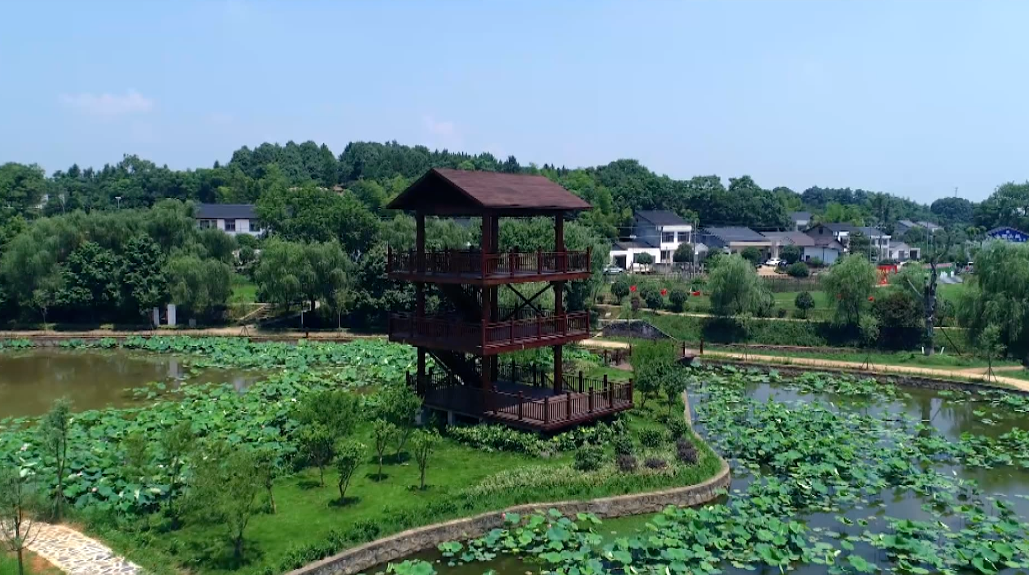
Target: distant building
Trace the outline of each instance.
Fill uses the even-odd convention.
[[[819,224],[804,232],[814,241],[814,246],[804,249],[804,258],[806,262],[814,258],[818,258],[827,265],[834,263],[845,251],[844,242],[840,241],[841,237],[848,238],[850,232],[857,228],[848,224]]]
[[[761,234],[772,242],[770,257],[774,259],[781,259],[781,248],[785,246],[792,245],[796,246],[800,249],[802,254],[801,259],[805,259],[803,255],[806,249],[815,245],[814,240],[805,233],[798,231],[790,232],[766,232]]]
[[[665,210],[650,210],[636,212],[631,239],[615,242],[610,253],[611,264],[631,271],[636,254],[647,253],[653,257],[654,263],[663,264],[672,264],[676,249],[683,243],[693,243],[693,226],[673,212]]]
[[[870,240],[870,253],[867,254],[870,260],[877,261],[889,258],[890,241],[892,236],[875,227],[860,227],[855,230],[861,233]]]
[[[734,226],[730,227],[708,227],[698,233],[698,240],[704,243],[712,250],[719,249],[733,253],[737,253],[749,247],[754,247],[761,251],[763,256],[767,258],[770,254],[773,244],[772,240],[749,228]]]
[[[894,227],[894,235],[897,237],[901,237],[908,231],[916,228],[920,228],[932,233],[936,232],[943,229],[943,227],[928,221],[921,221],[917,222],[904,219],[897,222]]]
[[[888,259],[898,262],[902,262],[920,259],[920,248],[916,247],[912,247],[905,243],[900,241],[890,241]]]
[[[793,225],[794,231],[800,231],[806,229],[811,224],[812,214],[808,212],[799,211],[797,212],[791,212],[789,216]]]
[[[258,219],[253,205],[247,204],[199,204],[196,209],[195,218],[200,229],[219,229],[230,235],[245,234],[255,236],[261,235],[263,229]]]
[[[985,233],[987,239],[1005,241],[1017,243],[1024,243],[1029,242],[1029,234],[1020,230],[1010,227],[997,227]]]

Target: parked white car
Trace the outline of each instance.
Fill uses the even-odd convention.
[[[783,263],[782,260],[775,258],[766,261],[764,265],[772,267],[777,267]]]

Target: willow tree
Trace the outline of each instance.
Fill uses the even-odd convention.
[[[994,325],[999,330],[1000,342],[1007,350],[1008,354],[1029,362],[1029,284],[1029,246],[999,242],[994,242],[979,253],[975,261],[976,273],[967,284],[958,304],[958,320],[960,325],[969,329],[974,340],[978,340],[989,326]]]
[[[771,307],[772,303],[771,295],[761,281],[751,263],[737,253],[724,258],[710,274],[708,284],[711,294],[711,305],[713,313],[723,316],[736,316],[747,313],[755,315],[760,315]]]
[[[822,285],[829,297],[829,302],[834,311],[833,323],[837,325],[857,326],[862,316],[867,312],[877,280],[877,270],[864,255],[850,255],[835,264],[822,278]]]

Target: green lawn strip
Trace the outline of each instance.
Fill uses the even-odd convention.
[[[232,292],[229,299],[229,303],[241,304],[242,303],[255,303],[257,299],[257,286],[248,279],[241,276],[233,276]]]
[[[863,351],[855,350],[836,352],[803,351],[768,349],[759,349],[748,349],[748,354],[759,356],[774,356],[818,359],[830,361],[840,361],[864,363],[868,357],[872,364],[877,365],[907,366],[951,370],[963,370],[988,366],[986,361],[965,356],[935,354],[929,357],[917,352],[873,352],[870,356]],[[740,353],[742,348],[734,346],[710,346],[709,350]],[[994,361],[995,366],[1018,365],[1014,361]]]
[[[1024,369],[1019,371],[1005,371],[995,372],[996,375],[1004,377],[1009,377],[1029,381],[1029,370]]]

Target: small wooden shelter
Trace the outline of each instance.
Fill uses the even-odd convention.
[[[531,429],[552,430],[603,417],[632,407],[632,384],[562,374],[562,346],[590,337],[590,320],[586,311],[568,312],[564,306],[565,282],[586,280],[591,274],[591,251],[567,251],[564,242],[565,216],[591,207],[588,203],[542,176],[432,168],[386,207],[413,212],[416,219],[416,247],[410,251],[387,251],[387,274],[393,279],[414,283],[416,290],[415,312],[390,314],[389,340],[410,344],[418,349],[417,373],[409,378],[429,408]],[[499,220],[503,217],[544,217],[554,219],[554,251],[499,251]],[[481,218],[481,246],[464,250],[426,251],[425,216]],[[513,351],[551,346],[555,360],[552,374],[501,360],[500,355]],[[426,284],[435,284],[456,312],[442,315],[426,314]],[[510,309],[500,308],[498,295],[501,286],[516,293],[519,305]],[[549,285],[530,296],[519,291],[518,284],[545,282]],[[541,295],[553,289],[554,309],[543,309],[537,302]],[[431,355],[436,369],[427,371],[427,355]]]

